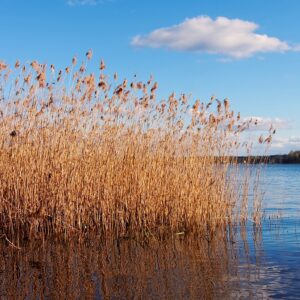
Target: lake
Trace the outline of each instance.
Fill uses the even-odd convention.
[[[127,239],[102,242],[94,240],[79,244],[75,242],[59,242],[52,239],[45,241],[32,241],[22,246],[21,251],[0,242],[0,299],[221,299],[300,299],[300,165],[265,165],[261,174],[261,191],[264,197],[264,219],[261,226],[256,226],[250,221],[244,226],[231,228],[226,236],[221,232],[212,239],[204,237],[177,235],[161,242],[153,238],[143,242]]]

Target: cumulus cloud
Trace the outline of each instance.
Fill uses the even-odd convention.
[[[251,151],[252,155],[263,155],[267,154],[269,155],[282,154],[286,154],[290,152],[291,151],[299,151],[300,149],[300,136],[289,136],[291,137],[282,136],[275,134],[272,139],[271,145],[267,145],[269,146],[266,153],[266,144],[259,144],[258,141],[258,137],[253,138],[253,135],[250,139],[255,142],[254,143]],[[264,138],[266,138],[268,134],[263,134]],[[247,154],[243,152],[239,155],[245,155]],[[244,141],[249,141],[249,137],[248,138],[248,139]]]
[[[265,34],[255,33],[259,26],[255,23],[238,19],[231,19],[224,17],[218,17],[215,20],[207,16],[198,16],[198,17],[187,19],[181,23],[170,27],[160,28],[153,31],[145,35],[138,35],[134,37],[131,42],[132,46],[159,48],[165,48],[173,50],[184,51],[200,52],[223,55],[235,59],[240,59],[250,57],[257,53],[299,51],[300,46],[293,47],[286,42],[275,37],[271,37]]]

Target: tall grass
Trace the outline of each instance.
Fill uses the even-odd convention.
[[[246,152],[250,144],[241,144],[240,136],[252,121],[243,122],[240,115],[231,110],[229,100],[220,101],[213,96],[207,104],[183,94],[177,97],[174,93],[164,100],[159,100],[156,96],[157,84],[151,77],[147,82],[119,80],[116,73],[111,81],[105,73],[105,63],[101,61],[98,75],[86,72],[86,66],[93,53],[89,51],[85,62],[78,68],[75,56],[68,68],[57,71],[53,65],[49,67],[34,61],[29,65],[22,65],[17,61],[12,69],[4,63],[0,63],[0,229],[4,235],[25,238],[48,234],[63,234],[68,237],[76,233],[96,232],[103,235],[120,236],[135,234],[155,234],[165,232],[212,232],[218,227],[248,219],[248,200],[247,189],[248,175],[240,181],[236,155],[243,148]]]

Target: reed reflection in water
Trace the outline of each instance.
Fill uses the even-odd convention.
[[[222,232],[210,240],[204,238],[177,236],[164,241],[151,240],[142,242],[130,239],[121,239],[110,242],[102,242],[95,240],[84,243],[69,242],[65,243],[52,240],[31,242],[22,246],[21,250],[14,249],[7,244],[1,243],[0,272],[0,299],[7,299],[210,299],[222,296],[226,298],[239,293],[241,275],[239,270],[241,264],[247,263],[247,252],[249,248],[247,240],[247,233],[244,229],[240,235],[244,243],[240,244],[244,251],[238,246],[237,235],[232,232],[226,236]],[[248,279],[245,273],[250,270],[243,268],[243,290]]]

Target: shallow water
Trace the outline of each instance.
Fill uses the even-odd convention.
[[[64,243],[50,240],[31,242],[23,245],[21,251],[0,242],[0,299],[221,299],[300,299],[300,165],[266,165],[261,174],[261,189],[264,193],[265,218],[262,227],[255,227],[250,221],[245,227],[233,228],[225,237],[221,233],[212,240],[196,237],[175,236],[163,242],[154,239],[141,243],[137,241],[126,239],[104,243],[94,240],[80,245],[74,242]]]
[[[266,211],[267,215],[274,213],[280,212],[283,217],[289,217],[300,218],[300,164],[296,165],[284,165],[276,164],[274,165],[267,165],[262,173],[261,182],[262,189],[265,193],[264,198],[264,206],[266,207]]]

